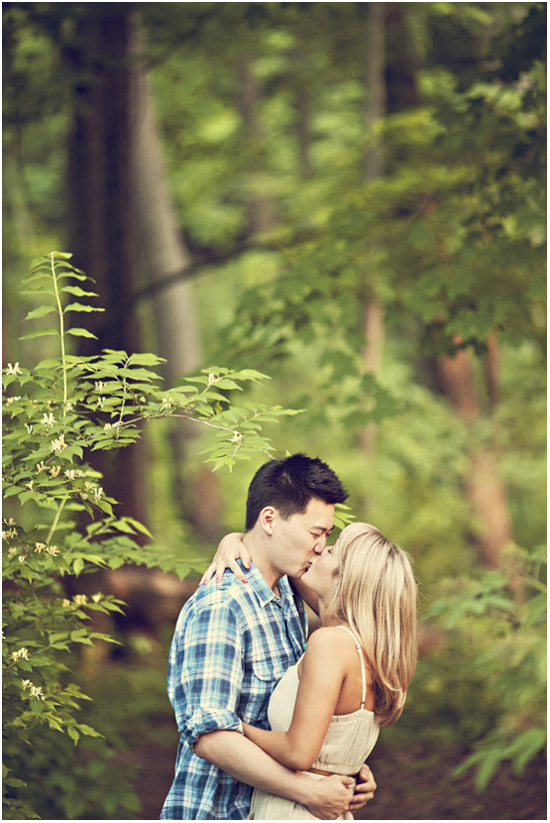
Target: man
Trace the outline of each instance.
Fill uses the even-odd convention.
[[[177,623],[170,653],[167,687],[181,735],[177,755],[174,780],[163,807],[160,819],[247,819],[254,786],[306,805],[315,816],[331,820],[347,809],[351,799],[350,778],[336,775],[317,780],[285,768],[242,735],[241,720],[268,729],[267,708],[273,688],[288,668],[302,656],[308,627],[301,599],[294,592],[286,576],[300,578],[315,553],[322,553],[334,524],[334,506],[348,497],[335,473],[320,460],[299,454],[279,460],[273,460],[260,467],[248,489],[245,544],[252,558],[251,568],[238,578],[227,573],[219,585],[201,586],[183,607]],[[375,785],[367,769],[351,807],[354,811],[371,798]]]

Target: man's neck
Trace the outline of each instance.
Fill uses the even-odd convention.
[[[261,573],[269,587],[279,596],[279,589],[277,584],[283,575],[279,571],[275,570],[270,562],[266,544],[264,539],[251,531],[244,535],[243,541],[250,553],[254,563]]]

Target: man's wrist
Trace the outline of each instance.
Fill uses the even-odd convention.
[[[292,793],[292,800],[306,806],[312,799],[316,781],[301,772],[295,772],[291,781],[290,782],[290,786]]]

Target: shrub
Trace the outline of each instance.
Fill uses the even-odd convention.
[[[49,302],[31,311],[26,319],[39,319],[53,312],[58,325],[26,334],[27,339],[51,334],[59,341],[60,357],[41,361],[32,369],[10,364],[4,371],[4,478],[3,575],[5,591],[3,625],[4,741],[4,817],[8,819],[37,818],[36,806],[42,801],[46,814],[52,813],[52,795],[58,793],[57,807],[69,817],[96,817],[102,808],[111,818],[116,810],[136,810],[135,801],[124,786],[100,796],[109,749],[101,743],[101,733],[78,719],[78,710],[86,697],[74,681],[70,668],[77,647],[113,639],[90,626],[92,613],[120,611],[124,603],[109,595],[66,595],[61,579],[128,563],[159,565],[159,552],[151,545],[139,546],[138,534],[152,535],[132,517],[117,517],[115,500],[103,493],[100,473],[92,466],[96,451],[115,451],[137,441],[141,421],[165,417],[185,417],[211,429],[216,436],[206,450],[206,459],[218,469],[261,450],[269,456],[273,448],[260,430],[263,423],[295,411],[249,404],[234,406],[222,392],[240,390],[240,383],[265,381],[266,376],[252,370],[208,369],[169,390],[160,391],[154,369],[162,360],[154,355],[107,350],[95,357],[78,357],[68,352],[70,338],[94,337],[86,328],[68,326],[68,314],[101,311],[85,301],[98,295],[86,289],[89,278],[69,263],[71,255],[54,252],[34,262],[24,282],[26,292]],[[90,759],[70,757],[65,740],[78,744],[83,734],[95,751]],[[185,577],[190,566],[179,557],[164,554],[160,567]],[[60,741],[58,733],[69,736]]]

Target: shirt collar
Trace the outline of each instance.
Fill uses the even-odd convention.
[[[260,602],[260,606],[263,608],[270,602],[281,603],[285,600],[286,594],[284,583],[281,587],[281,583],[287,578],[283,577],[279,582],[279,588],[281,596],[277,596],[273,590],[268,585],[265,579],[257,566],[253,562],[250,570],[243,569],[247,580],[247,585],[251,585]]]

